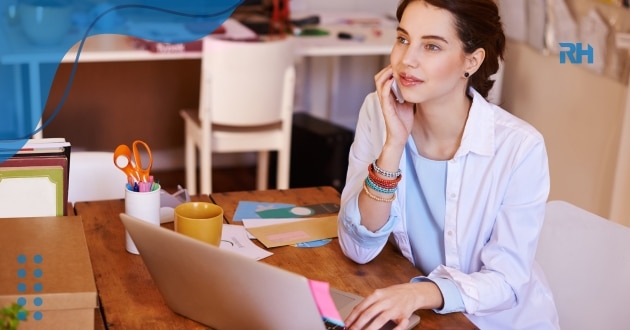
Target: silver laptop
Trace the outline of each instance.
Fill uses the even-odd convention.
[[[307,278],[299,275],[207,244],[158,226],[152,225],[121,212],[120,218],[133,240],[147,268],[168,306],[176,313],[218,330],[233,329],[260,329],[279,330],[286,329],[323,330],[327,328],[321,317],[312,295]],[[331,294],[341,316],[345,318],[362,297],[330,288]],[[410,328],[419,323],[420,319],[415,313],[410,320]]]

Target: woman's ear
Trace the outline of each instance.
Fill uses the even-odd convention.
[[[475,73],[481,65],[483,62],[485,58],[485,51],[483,48],[479,48],[470,54],[466,54],[466,72],[467,72],[471,75]]]

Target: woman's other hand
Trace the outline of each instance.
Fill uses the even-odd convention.
[[[378,330],[389,321],[394,321],[397,325],[394,330],[403,330],[407,327],[411,314],[418,309],[427,309],[440,308],[443,304],[442,294],[437,285],[432,282],[417,282],[394,285],[386,288],[376,290],[355,307],[345,321],[347,330]]]

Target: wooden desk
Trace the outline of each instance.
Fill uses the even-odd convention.
[[[127,253],[124,246],[124,228],[117,215],[124,210],[124,202],[120,200],[76,203],[75,213],[82,216],[105,324],[102,328],[129,329],[149,328],[154,329],[206,329],[203,325],[175,314],[166,306],[139,256]],[[301,274],[310,278],[329,282],[333,287],[363,295],[369,294],[373,289],[407,281],[419,273],[412,265],[390,246],[386,247],[379,257],[369,264],[358,265],[343,256],[336,239],[327,245],[316,248],[298,248],[289,246],[272,249],[273,255],[260,261]],[[233,192],[212,194],[209,199],[223,207],[226,221],[231,222],[238,202],[242,200],[291,203],[297,205],[304,205],[329,202],[339,203],[340,195],[332,186],[283,190]],[[416,329],[477,329],[462,313],[439,315],[431,311],[418,311],[422,319]],[[197,200],[208,200],[208,197],[198,197]],[[172,228],[172,223],[165,226]]]
[[[356,264],[342,254],[336,238],[330,244],[316,248],[299,248],[288,246],[270,249],[275,254],[261,261],[300,274],[309,278],[329,282],[332,287],[364,296],[369,294],[375,289],[401,283],[408,282],[412,277],[420,275],[419,271],[415,268],[392,246],[388,244],[377,258],[365,265]],[[321,203],[340,203],[340,194],[332,187],[315,187],[311,188],[297,188],[286,190],[252,191],[216,193],[210,195],[210,200],[223,207],[227,222],[233,224],[240,224],[233,221],[233,216],[239,201],[261,201],[266,202],[289,203],[297,205],[305,205]],[[430,310],[421,310],[416,313],[421,316],[420,324],[413,329],[477,329],[462,313],[456,313],[445,315],[437,314]]]
[[[154,284],[140,256],[128,253],[125,249],[125,229],[119,218],[119,213],[124,212],[124,199],[93,202],[76,202],[74,212],[82,218],[97,288],[101,315],[97,315],[95,329],[107,329],[111,327],[118,330],[126,329],[209,329],[196,322],[180,316],[171,311],[166,305],[161,295]],[[195,197],[194,200],[208,201],[208,197]],[[164,225],[172,229],[172,223]]]

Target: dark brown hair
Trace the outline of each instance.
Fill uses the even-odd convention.
[[[422,1],[430,5],[449,11],[454,16],[457,33],[463,45],[463,51],[469,54],[480,48],[485,49],[485,58],[478,70],[468,80],[468,85],[476,89],[484,97],[486,97],[495,82],[489,77],[499,70],[499,60],[502,60],[505,47],[505,37],[497,6],[493,0],[401,0],[397,9],[396,16],[399,22],[407,6],[414,1]]]

